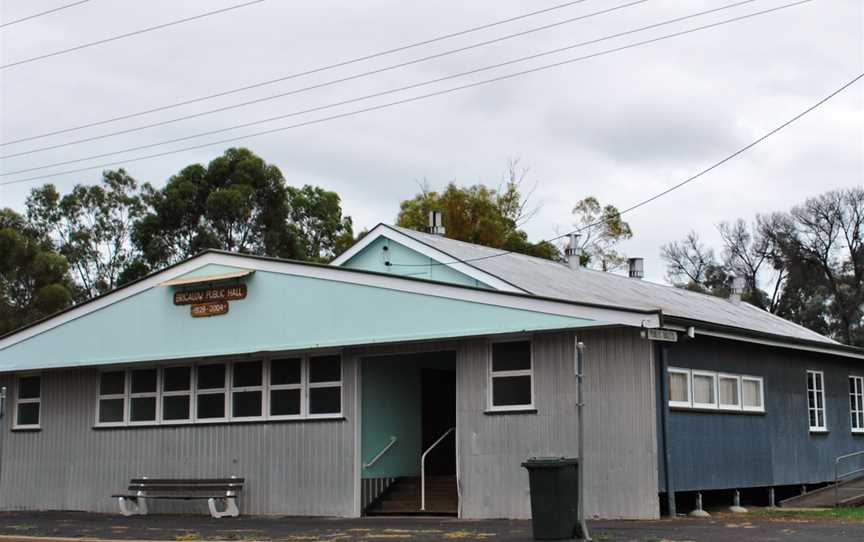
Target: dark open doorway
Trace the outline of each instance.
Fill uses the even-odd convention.
[[[422,415],[422,450],[427,450],[450,429],[456,426],[456,375],[454,370],[422,369],[421,379]],[[432,476],[451,476],[456,474],[455,432],[451,432],[448,436],[437,445],[429,454],[426,461],[426,474]]]
[[[364,358],[362,367],[361,506],[366,515],[458,515],[458,497],[455,423],[456,419],[456,354],[450,350]]]

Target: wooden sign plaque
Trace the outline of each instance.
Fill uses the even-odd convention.
[[[212,287],[201,289],[179,291],[174,293],[173,301],[175,305],[181,305],[202,304],[210,302],[236,300],[245,299],[247,295],[247,284],[232,285]]]
[[[227,314],[229,309],[229,303],[226,301],[213,301],[209,302],[190,305],[191,317],[207,317]]]

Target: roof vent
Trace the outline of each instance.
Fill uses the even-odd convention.
[[[744,277],[733,276],[732,278],[729,299],[732,303],[737,305],[741,302],[741,298],[744,290],[745,282]]]
[[[571,233],[567,236],[569,237],[569,242],[565,252],[566,261],[569,267],[574,270],[578,270],[581,266],[581,252],[578,248],[580,235],[576,233]]]
[[[642,279],[644,276],[644,258],[628,258],[628,273],[630,278],[638,279]]]
[[[428,223],[427,232],[434,235],[445,236],[445,230],[443,222],[443,213],[439,210],[431,210],[429,213],[429,218]]]

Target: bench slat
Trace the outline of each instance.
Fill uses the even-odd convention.
[[[187,484],[191,485],[238,484],[243,484],[247,480],[244,478],[133,478],[128,482],[131,484],[165,484],[178,485]]]
[[[180,485],[176,486],[162,485],[155,486],[139,485],[132,485],[127,488],[130,491],[207,491],[211,492],[218,491],[241,491],[244,487],[239,485],[233,486],[192,486]]]
[[[140,498],[153,499],[167,499],[190,500],[203,500],[213,498],[225,498],[224,495],[211,496],[201,495],[175,495],[147,495],[143,497],[135,495],[112,495],[112,498],[117,498],[121,497],[129,499],[136,499]]]

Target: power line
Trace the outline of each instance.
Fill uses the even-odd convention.
[[[470,75],[499,68],[506,66],[531,60],[583,46],[611,39],[684,20],[722,9],[726,9],[740,4],[740,2],[722,7],[610,35],[503,62],[437,78],[337,102],[226,127],[163,141],[131,147],[90,156],[7,172],[1,172],[0,177],[24,173],[96,159],[188,140],[238,129],[333,108],[371,99]],[[813,0],[801,0],[793,4],[752,13],[689,30],[683,33],[688,33],[763,14]],[[617,48],[569,60],[570,63],[621,50]],[[656,40],[647,40],[624,48],[651,43]]]
[[[861,73],[817,102],[806,109],[761,136],[755,140],[695,174],[663,191],[656,194],[612,215],[588,224],[577,229],[540,242],[550,243],[573,234],[577,234],[591,228],[604,224],[611,218],[616,218],[651,203],[676,190],[695,181],[706,174],[728,162],[764,141],[813,111],[863,78],[864,73]],[[427,264],[406,264],[390,263],[391,266],[406,267],[423,267],[435,265],[449,265],[457,263],[466,263],[494,258],[514,253],[516,251],[502,251],[502,252],[487,256],[468,259],[459,259],[449,262],[435,262]]]
[[[264,2],[266,0],[253,0],[248,2],[212,11],[189,17],[176,20],[150,27],[126,33],[80,45],[32,57],[2,65],[0,65],[0,69],[4,69],[68,53],[138,35],[184,23],[246,7]]]
[[[127,119],[170,109],[265,86],[288,80],[329,70],[426,45],[475,32],[582,3],[589,0],[573,0],[561,4],[481,25],[402,46],[338,62],[328,65],[304,71],[211,94],[145,110],[63,129],[0,143],[1,146],[33,140]]]
[[[92,1],[90,0],[81,0],[38,13],[8,22],[0,24],[0,28],[2,28],[30,20],[66,9]]]
[[[0,156],[1,160],[98,140],[192,119],[260,103],[338,84],[447,56],[552,28],[644,3],[649,0],[637,0],[629,3],[575,17],[508,35],[404,62],[309,86],[251,100],[166,120],[80,139]],[[744,0],[731,5],[706,11],[698,15],[751,3],[758,0]],[[590,42],[591,43],[622,36],[622,33]],[[283,115],[263,121],[255,121],[259,123],[285,118]],[[669,24],[694,16],[690,16],[663,23]],[[200,136],[190,136],[182,139],[187,139]],[[211,135],[211,131],[203,135]]]
[[[542,71],[609,54],[693,33],[698,31],[723,25],[806,3],[813,0],[799,0],[799,1],[698,27],[586,55],[467,84],[373,106],[267,130],[173,150],[80,168],[3,182],[0,185],[16,184],[55,176],[82,172],[132,162],[145,160],[237,141],[348,117],[396,106],[420,100],[510,79],[529,74]],[[10,175],[24,171],[1,174]],[[95,157],[80,159],[85,160]]]

